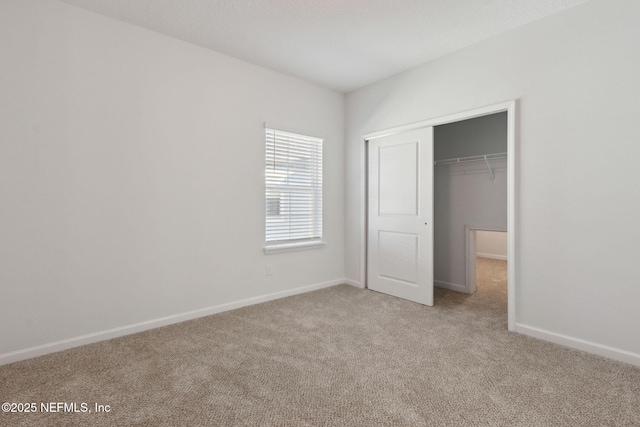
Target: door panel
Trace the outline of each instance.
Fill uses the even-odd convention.
[[[378,247],[379,261],[379,275],[384,278],[398,281],[411,286],[417,286],[418,278],[418,273],[416,267],[418,263],[418,249],[419,238],[418,234],[401,233],[386,231],[379,231]]]
[[[369,142],[368,235],[368,285],[370,289],[428,305],[433,305],[433,127],[375,139]]]
[[[383,146],[379,147],[379,215],[416,215],[418,211],[417,201],[418,179],[418,166],[416,161],[419,150],[418,140],[403,144]]]

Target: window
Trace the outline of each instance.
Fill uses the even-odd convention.
[[[322,139],[283,131],[266,128],[266,188],[265,192],[266,204],[266,248],[287,248],[321,244],[322,237]]]

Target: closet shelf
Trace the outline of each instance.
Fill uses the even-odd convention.
[[[482,155],[454,158],[433,161],[435,165],[451,164],[472,162],[479,161],[486,161],[496,159],[507,158],[507,153],[506,152],[502,153],[497,153]]]
[[[454,158],[434,161],[434,165],[443,165],[483,161],[485,162],[491,177],[492,183],[495,179],[493,171],[490,166],[489,161],[490,160],[506,158],[508,153],[504,152],[505,153],[497,153],[482,155],[464,157],[458,158]]]

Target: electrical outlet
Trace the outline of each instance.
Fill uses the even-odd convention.
[[[271,264],[267,264],[269,265],[266,265],[266,275],[269,276],[273,274],[273,266]]]

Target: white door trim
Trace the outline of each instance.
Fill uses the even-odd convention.
[[[507,223],[508,239],[507,243],[508,263],[508,330],[515,331],[516,321],[516,271],[518,263],[516,240],[518,234],[517,221],[517,210],[515,194],[516,182],[516,161],[517,157],[516,136],[516,128],[517,100],[511,100],[505,102],[439,117],[369,133],[362,136],[362,140],[365,144],[364,156],[361,160],[362,169],[361,189],[361,198],[364,202],[364,208],[361,212],[360,218],[361,222],[361,240],[360,244],[361,256],[360,281],[361,285],[366,287],[367,255],[367,205],[367,141],[384,136],[425,127],[434,126],[465,120],[501,112],[507,112],[507,194]]]

